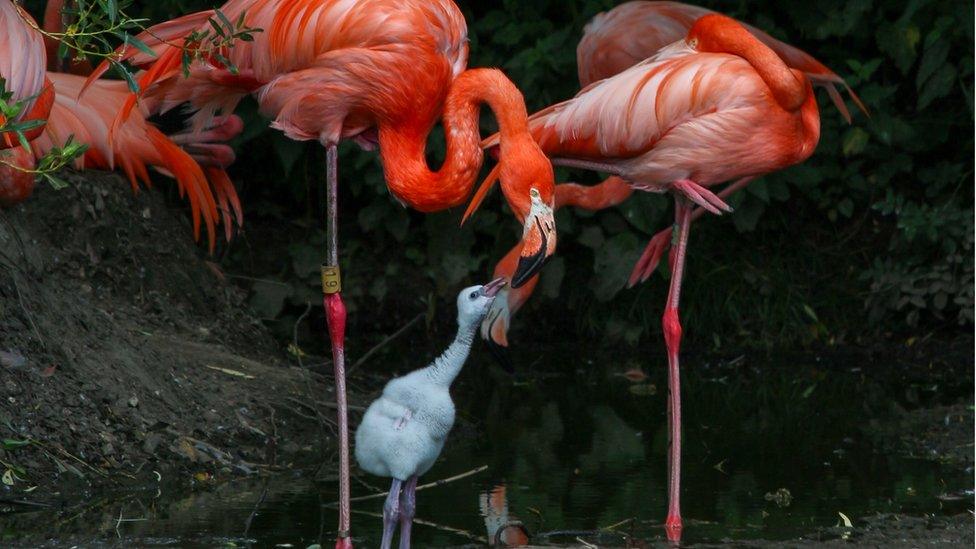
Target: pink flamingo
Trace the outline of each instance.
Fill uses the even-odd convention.
[[[656,53],[659,49],[683,38],[696,19],[713,11],[701,7],[677,2],[637,0],[621,4],[610,10],[596,15],[584,28],[584,34],[577,48],[578,77],[582,87],[615,75]],[[778,54],[788,66],[805,72],[813,85],[824,87],[844,118],[850,123],[850,114],[835,86],[843,86],[863,113],[868,111],[843,79],[809,54],[776,39],[755,27],[742,23],[746,29]],[[522,287],[508,291],[508,300],[497,299],[482,331],[482,336],[503,365],[511,365],[507,353],[507,329],[510,318],[532,294],[537,281],[529,281]],[[656,270],[661,258],[671,245],[672,228],[668,227],[652,237],[634,268],[628,282],[628,288],[648,279]],[[743,178],[732,183],[716,194],[722,199],[748,185],[752,178]],[[507,256],[495,267],[495,276],[512,276],[514,265]],[[601,209],[597,195],[601,192],[617,192],[613,189],[593,190],[592,206],[578,205],[586,210]],[[707,211],[697,206],[692,213],[692,222],[700,217]],[[602,207],[613,207],[617,202],[613,201]],[[559,201],[557,185],[557,208]]]
[[[327,149],[328,259],[323,268],[324,301],[333,350],[340,435],[340,517],[337,547],[349,547],[348,438],[345,397],[344,354],[345,309],[340,296],[336,226],[337,207],[336,146],[341,139],[352,139],[369,147],[377,144],[390,193],[409,206],[427,212],[460,205],[470,193],[484,158],[479,146],[479,107],[486,102],[498,119],[501,132],[499,168],[502,188],[513,210],[523,224],[522,253],[512,284],[518,287],[539,270],[555,249],[556,233],[552,218],[553,196],[552,167],[527,130],[527,112],[520,92],[499,70],[466,68],[468,48],[466,24],[459,9],[448,0],[229,0],[219,11],[232,22],[242,18],[247,27],[264,29],[247,40],[208,54],[190,66],[188,79],[183,77],[183,46],[198,50],[202,44],[184,41],[191,31],[208,29],[214,11],[199,12],[157,25],[138,37],[156,52],[155,58],[129,47],[123,57],[146,71],[138,78],[148,110],[162,111],[187,102],[198,112],[192,120],[197,128],[217,111],[230,112],[248,93],[256,96],[262,112],[273,120],[273,126],[295,140],[317,140]],[[446,159],[440,170],[432,171],[424,158],[427,137],[438,118],[443,120],[447,143]],[[121,118],[132,108],[134,100],[123,107]],[[97,77],[108,67],[103,64],[92,76]]]
[[[45,69],[46,59],[42,35],[29,25],[36,27],[36,23],[28,13],[11,1],[0,3],[0,78],[4,79],[4,91],[9,93],[8,104],[23,102],[23,108],[14,118],[14,122],[25,123],[37,120],[46,120],[54,100],[54,87],[47,78]],[[19,140],[12,131],[2,131],[0,135],[0,150],[19,146]],[[41,133],[43,125],[27,129],[23,132],[28,142]],[[4,115],[0,113],[0,127],[10,122]]]
[[[732,18],[712,13],[697,20],[684,38],[662,49],[654,56],[610,78],[592,84],[574,98],[545,109],[530,117],[530,131],[554,163],[609,173],[630,181],[635,189],[658,193],[669,192],[674,196],[677,245],[673,253],[670,286],[662,322],[668,354],[669,400],[671,447],[669,455],[669,507],[665,527],[670,540],[680,540],[682,528],[680,509],[680,445],[681,441],[679,355],[682,330],[679,317],[679,304],[693,203],[716,215],[732,210],[708,188],[719,183],[758,176],[802,162],[812,154],[819,139],[819,114],[810,81],[802,71],[792,69],[773,51]],[[468,209],[473,212],[493,181],[487,180]]]

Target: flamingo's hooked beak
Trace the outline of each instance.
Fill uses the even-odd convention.
[[[551,205],[544,203],[538,191],[534,187],[530,192],[531,204],[529,214],[525,217],[522,241],[523,245],[516,269],[512,277],[512,288],[519,288],[540,271],[547,259],[552,256],[555,251],[557,241],[553,209]]]
[[[487,297],[495,297],[498,293],[507,283],[504,277],[498,277],[482,286],[480,290],[483,295]]]

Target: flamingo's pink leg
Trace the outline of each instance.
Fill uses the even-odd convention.
[[[322,269],[322,277],[324,297],[323,303],[327,320],[333,355],[339,438],[339,524],[335,549],[352,549],[353,545],[350,536],[350,521],[349,446],[344,359],[344,338],[346,322],[346,309],[341,297],[341,285],[338,262],[337,227],[337,152],[336,145],[327,147],[327,260]]]
[[[668,354],[668,361],[670,436],[671,441],[669,457],[669,507],[665,525],[668,539],[673,542],[681,541],[682,523],[680,510],[681,415],[679,357],[682,330],[679,317],[680,292],[691,220],[691,208],[683,196],[675,196],[675,216],[678,232],[678,238],[672,270],[669,293],[662,321],[662,325]]]

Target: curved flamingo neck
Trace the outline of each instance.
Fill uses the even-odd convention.
[[[440,210],[459,205],[469,196],[483,161],[480,145],[479,116],[481,103],[486,103],[495,115],[500,126],[502,158],[505,158],[505,149],[525,139],[531,140],[527,126],[527,113],[521,93],[500,71],[493,69],[469,69],[455,79],[445,101],[443,120],[447,147],[445,161],[438,171],[432,171],[425,160],[426,142],[435,120],[379,126],[380,153],[388,186],[393,194],[415,209],[427,212]],[[528,193],[525,192],[525,208],[528,209]]]
[[[732,19],[718,14],[703,16],[689,31],[689,38],[697,38],[700,42],[697,50],[732,54],[744,58],[752,66],[770,89],[777,103],[784,109],[791,112],[798,110],[803,105],[807,98],[806,78],[795,74],[774,51],[754,36],[739,23]]]

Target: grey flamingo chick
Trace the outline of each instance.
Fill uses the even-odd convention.
[[[467,359],[477,329],[499,291],[505,284],[504,278],[497,278],[486,285],[464,288],[457,298],[458,330],[456,337],[447,350],[428,366],[389,381],[380,397],[369,406],[355,435],[355,457],[361,469],[379,476],[392,477],[391,489],[383,507],[383,526],[382,549],[390,548],[395,527],[400,524],[400,549],[409,549],[411,528],[415,510],[415,493],[418,477],[429,470],[441,452],[447,436],[454,424],[455,410],[449,389]]]

